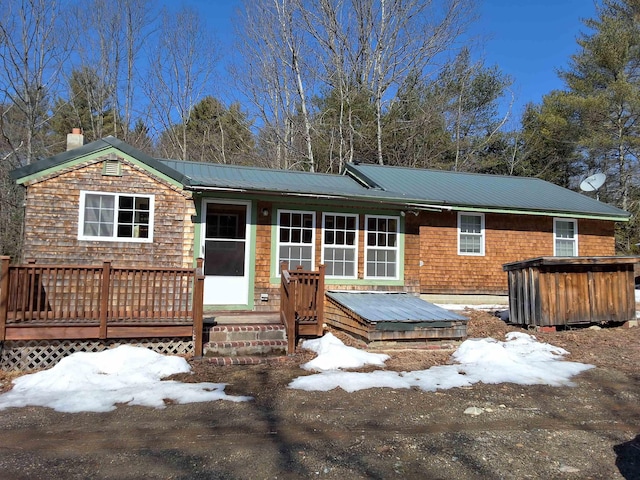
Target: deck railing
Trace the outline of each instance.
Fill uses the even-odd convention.
[[[150,336],[155,325],[192,325],[196,352],[198,356],[202,354],[202,310],[203,288],[202,261],[198,260],[198,268],[131,268],[113,267],[110,262],[104,262],[102,266],[37,264],[10,265],[10,257],[0,257],[0,341],[6,339],[7,327],[29,326],[34,335],[43,328],[65,326],[66,330],[56,330],[74,336],[73,327],[98,327],[97,338],[104,339],[110,338],[110,327],[138,325],[137,333],[143,332],[146,325]]]
[[[293,271],[289,271],[287,264],[282,264],[281,269],[281,302],[280,313],[281,321],[286,329],[288,342],[287,353],[292,355],[295,351],[295,347],[300,336],[322,336],[324,317],[324,287],[325,265],[320,265],[318,271],[305,271],[300,267]]]

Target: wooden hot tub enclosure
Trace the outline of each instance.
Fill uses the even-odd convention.
[[[540,257],[502,265],[508,276],[509,304],[510,323],[534,326],[559,326],[611,322],[623,322],[635,319],[634,265],[640,262],[640,257]]]

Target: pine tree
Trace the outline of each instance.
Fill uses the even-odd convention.
[[[585,172],[599,170],[609,175],[608,182],[600,193],[600,198],[609,201],[626,210],[635,210],[637,201],[633,196],[634,178],[638,172],[638,157],[640,141],[640,2],[636,0],[604,0],[603,5],[598,8],[597,17],[583,22],[592,32],[581,36],[578,41],[580,49],[572,58],[568,70],[561,72],[561,77],[566,81],[567,91],[562,100],[568,119],[579,133],[577,140],[580,164]],[[638,233],[627,230],[619,238],[619,247],[629,252],[638,238]]]
[[[65,147],[66,135],[71,132],[72,128],[81,128],[84,134],[86,143],[110,135],[122,137],[120,128],[122,124],[119,120],[119,116],[111,102],[112,94],[91,67],[86,66],[72,71],[69,81],[69,99],[57,98],[54,107],[54,113],[50,121],[50,127],[54,136],[55,150],[62,151]]]
[[[249,156],[253,153],[254,145],[250,122],[242,111],[239,104],[234,103],[228,108],[212,96],[207,96],[194,106],[184,129],[187,148],[187,160],[217,163],[239,164],[246,163]],[[180,150],[173,147],[166,131],[162,133],[160,149],[172,158],[182,158]],[[176,124],[171,127],[177,131],[183,131],[183,124]]]
[[[579,39],[580,51],[572,57],[570,69],[561,73],[568,87],[564,102],[582,132],[580,139],[585,167],[597,168],[613,174],[619,188],[612,198],[623,208],[629,208],[630,177],[635,166],[639,135],[637,120],[640,113],[640,24],[633,18],[640,13],[640,3],[636,8],[634,0],[606,0],[598,12],[598,18],[586,20],[584,24],[595,32],[590,35],[584,35]]]

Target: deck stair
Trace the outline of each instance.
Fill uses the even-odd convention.
[[[222,365],[257,364],[278,361],[286,355],[287,343],[285,327],[280,323],[278,313],[242,312],[214,312],[204,314],[203,351],[203,357],[211,363]]]

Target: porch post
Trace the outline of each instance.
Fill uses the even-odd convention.
[[[297,290],[298,284],[298,279],[292,277],[289,286],[289,296],[286,308],[287,312],[286,334],[287,336],[287,354],[291,355],[295,354],[295,350],[297,343],[297,330],[298,332],[296,316],[296,299],[298,294]]]
[[[6,336],[6,325],[8,309],[8,302],[9,294],[8,290],[9,286],[9,274],[10,256],[1,256],[0,259],[0,341],[4,341]]]
[[[107,338],[107,327],[108,309],[110,304],[109,299],[110,294],[109,290],[110,278],[111,262],[107,261],[103,263],[100,305],[100,319],[99,338],[103,340]]]
[[[194,353],[194,357],[201,357],[203,353],[203,305],[204,283],[203,262],[203,258],[198,258],[194,279],[193,304],[192,308],[193,320],[193,331]]]
[[[318,337],[323,335],[324,313],[325,289],[325,270],[326,268],[324,264],[319,264],[319,274],[317,290],[316,306],[317,324],[317,329],[316,333]]]

